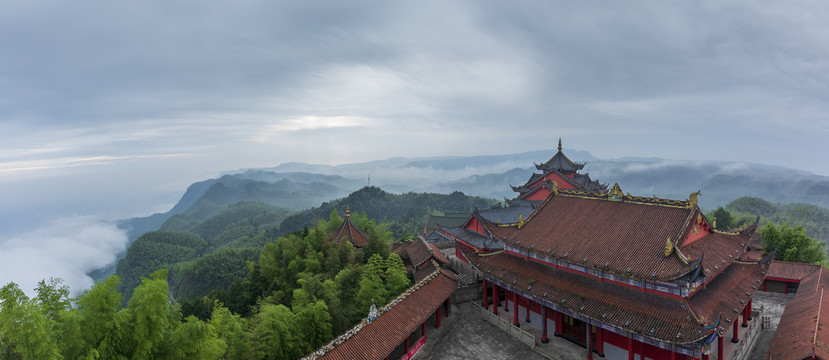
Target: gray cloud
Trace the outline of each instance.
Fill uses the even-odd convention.
[[[25,292],[32,295],[38,281],[55,277],[62,278],[74,297],[93,284],[93,280],[85,274],[113,262],[116,254],[125,248],[127,240],[126,235],[113,224],[104,223],[90,217],[72,217],[59,219],[42,228],[10,237],[0,238],[0,285],[15,281]]]
[[[229,169],[271,166],[290,161],[336,164],[400,156],[411,157],[510,153],[553,148],[561,135],[567,147],[589,150],[598,157],[655,156],[677,159],[716,159],[784,165],[829,175],[826,163],[829,103],[829,43],[825,42],[829,4],[813,1],[778,3],[735,2],[655,3],[651,2],[579,3],[416,2],[400,3],[303,1],[289,2],[244,1],[231,4],[207,1],[118,3],[97,1],[64,2],[44,0],[5,4],[0,15],[0,139],[0,182],[4,202],[0,203],[0,229],[18,227],[13,220],[71,214],[90,214],[110,219],[165,209],[188,184]],[[53,212],[36,211],[47,205]]]

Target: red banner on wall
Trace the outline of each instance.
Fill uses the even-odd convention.
[[[400,360],[410,360],[422,347],[425,343],[425,337],[421,337],[419,341],[411,348],[410,348],[409,352],[400,358]]]

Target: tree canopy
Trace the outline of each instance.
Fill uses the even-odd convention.
[[[777,251],[774,259],[785,261],[820,264],[827,265],[827,256],[823,248],[826,244],[808,236],[807,237],[805,229],[801,226],[791,227],[787,222],[777,226],[773,223],[768,223],[760,229],[763,240],[763,246],[766,252]]]

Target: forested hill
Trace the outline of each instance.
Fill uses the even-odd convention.
[[[421,232],[430,214],[442,214],[446,212],[471,212],[476,208],[489,208],[495,201],[478,197],[471,197],[459,192],[448,194],[409,193],[397,195],[386,192],[376,187],[365,187],[347,196],[298,213],[259,202],[240,202],[229,206],[215,214],[203,219],[188,213],[173,215],[158,230],[146,233],[137,239],[127,250],[125,257],[118,262],[116,274],[122,279],[119,289],[124,295],[124,302],[130,298],[132,290],[140,284],[141,277],[145,277],[162,268],[169,269],[170,283],[174,296],[181,301],[206,295],[213,290],[222,290],[248,273],[248,261],[255,261],[264,245],[287,233],[315,227],[320,220],[328,220],[333,210],[343,216],[347,205],[355,216],[376,220],[396,239],[408,237]]]
[[[127,229],[130,241],[147,232],[156,230],[173,215],[184,214],[192,217],[197,220],[203,220],[223,210],[229,205],[242,201],[255,201],[294,211],[307,209],[329,200],[344,196],[359,188],[360,182],[346,179],[340,176],[297,172],[276,173],[258,170],[251,170],[241,173],[228,175],[195,183],[190,186],[176,205],[169,212],[156,214],[146,217],[134,218],[122,221],[119,226]]]
[[[755,197],[741,197],[727,204],[724,208],[727,214],[718,209],[710,214],[718,218],[718,223],[725,227],[738,227],[746,223],[753,222],[759,215],[762,226],[765,222],[782,223],[787,223],[793,226],[803,226],[807,235],[823,242],[829,242],[829,208],[803,203],[792,203],[788,204],[774,203]]]
[[[352,211],[365,212],[369,218],[390,222],[390,229],[395,237],[399,238],[422,232],[427,219],[430,214],[441,214],[447,212],[471,212],[477,208],[486,209],[498,202],[487,198],[469,196],[457,191],[450,194],[422,193],[413,193],[395,194],[389,193],[377,187],[365,187],[344,198],[323,203],[318,207],[310,209],[288,217],[282,223],[280,230],[284,233],[300,230],[306,227],[312,227],[318,220],[327,219],[332,210],[338,210],[341,214],[348,205]]]

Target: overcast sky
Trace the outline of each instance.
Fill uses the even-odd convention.
[[[290,161],[337,164],[393,157],[501,154],[554,148],[560,135],[568,148],[586,150],[600,158],[635,156],[677,159],[732,160],[787,166],[829,176],[829,117],[829,1],[562,2],[416,1],[397,2],[299,1],[0,1],[0,264],[0,285],[15,280],[28,292],[39,278],[61,275],[76,293],[92,283],[85,273],[110,261],[127,239],[107,221],[168,210],[189,184],[232,169],[273,166]]]
[[[237,168],[272,166],[291,161],[335,164],[403,156],[500,154],[554,148],[559,135],[568,147],[586,150],[598,157],[653,156],[675,159],[723,159],[782,165],[829,175],[829,143],[829,4],[825,1],[747,2],[524,2],[450,1],[364,2],[330,1],[31,1],[0,1],[0,191],[5,228],[16,228],[14,218],[52,216],[47,207],[72,207],[74,215],[113,218],[165,210],[188,184]]]

